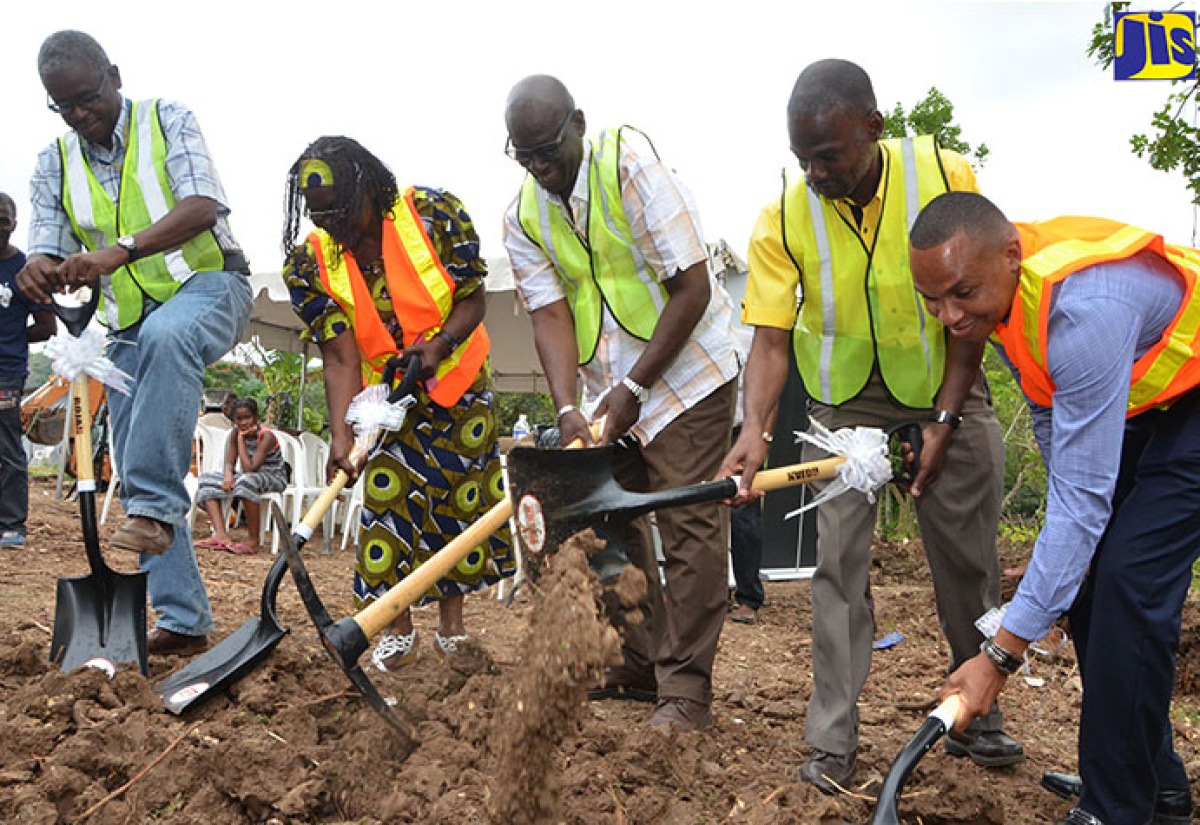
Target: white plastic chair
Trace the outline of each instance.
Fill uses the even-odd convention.
[[[298,524],[303,515],[309,499],[315,500],[325,489],[326,467],[328,457],[329,445],[318,436],[310,432],[303,431],[298,438],[302,453],[301,462],[304,466],[302,482],[297,486],[297,495],[294,501],[293,514],[293,524]],[[324,549],[328,551],[332,549],[331,537],[336,531],[335,526],[339,501],[346,497],[348,491],[344,490],[323,518]]]
[[[114,494],[120,482],[119,471],[113,448],[112,429],[110,425],[107,429],[108,454],[110,461],[110,476],[99,521],[100,524],[105,524],[107,519]],[[195,493],[189,487],[189,494],[194,502]]]
[[[231,429],[212,428],[198,421],[196,427],[194,437],[194,447],[197,457],[197,477],[204,472],[221,472],[224,467],[224,460]],[[196,500],[196,484],[187,484],[190,493],[192,505],[188,512],[187,523],[190,530],[193,526],[197,509]],[[225,505],[222,510],[227,515],[229,506]]]
[[[283,458],[292,468],[291,480],[284,491],[262,494],[260,502],[260,543],[264,541],[268,529],[272,531],[272,554],[278,554],[280,530],[291,530],[291,524],[300,522],[294,511],[298,507],[303,505],[297,491],[305,486],[305,468],[303,460],[303,448],[296,438],[278,429],[272,429],[279,445]],[[285,515],[292,514],[293,518],[292,523],[281,525],[277,524],[268,505],[274,501]]]
[[[346,505],[345,512],[342,522],[342,538],[340,548],[345,550],[353,532],[355,539],[355,546],[357,546],[357,532],[359,524],[359,517],[363,504],[363,474],[357,481],[350,490],[349,498]]]

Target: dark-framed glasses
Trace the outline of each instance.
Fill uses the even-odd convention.
[[[506,139],[505,154],[522,166],[527,166],[534,160],[550,161],[557,158],[565,141],[569,126],[574,116],[578,110],[572,110],[567,116],[553,140],[536,146],[527,148],[514,146],[511,141],[511,137]]]
[[[47,106],[53,112],[60,115],[66,114],[78,108],[90,109],[100,100],[108,85],[110,72],[106,69],[99,87],[93,92],[70,101],[60,103],[54,101],[47,92]]]
[[[315,210],[311,209],[306,206],[304,212],[307,217],[313,220],[331,221],[340,218],[348,212],[348,207],[337,207],[329,209],[319,210]]]

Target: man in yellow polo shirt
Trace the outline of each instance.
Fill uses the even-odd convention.
[[[825,59],[806,68],[796,82],[788,106],[789,138],[804,175],[789,174],[780,198],[763,209],[749,245],[750,274],[742,318],[757,329],[745,374],[745,419],[741,436],[723,463],[722,474],[743,471],[743,501],[767,454],[766,425],[784,386],[792,348],[810,403],[809,415],[831,429],[857,426],[886,427],[909,419],[925,420],[921,471],[912,487],[921,535],[933,577],[940,622],[951,648],[951,670],[976,655],[983,638],[973,621],[999,603],[999,573],[994,541],[1002,494],[1003,442],[980,368],[982,346],[960,346],[920,304],[908,265],[907,231],[922,205],[948,189],[976,190],[975,176],[964,157],[938,148],[931,137],[881,141],[884,123],[868,75],[854,63]],[[807,713],[806,738],[814,751],[799,776],[829,794],[855,774],[859,733],[858,698],[869,672],[875,625],[869,578],[876,505],[850,493],[821,505],[818,514],[818,561],[812,584],[814,686]],[[1003,733],[999,708],[948,740],[947,750],[986,766],[1010,765],[1025,759],[1021,746]]]

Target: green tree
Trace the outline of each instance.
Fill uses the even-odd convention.
[[[51,359],[42,353],[32,351],[29,355],[28,367],[29,371],[24,387],[26,392],[31,392],[44,384],[50,377],[52,373],[52,366]]]
[[[1200,79],[1172,81],[1164,105],[1152,116],[1150,132],[1132,135],[1131,146],[1134,154],[1146,160],[1152,168],[1166,172],[1181,172],[1185,180],[1194,204],[1200,205],[1200,129],[1195,124]],[[1129,2],[1114,2],[1105,9],[1104,21],[1094,26],[1088,53],[1103,69],[1110,69],[1115,60],[1115,46],[1112,21],[1114,11],[1122,11],[1129,6]],[[1187,122],[1185,115],[1190,103],[1193,123]]]
[[[901,103],[897,102],[891,111],[885,114],[884,138],[896,138],[912,135],[934,135],[940,147],[955,151],[972,160],[975,166],[982,168],[990,151],[984,143],[975,148],[961,138],[962,128],[953,122],[954,107],[950,100],[935,87],[931,87],[925,98],[915,104],[907,113]]]

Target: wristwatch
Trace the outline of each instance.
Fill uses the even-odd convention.
[[[935,410],[930,419],[935,423],[947,424],[952,429],[958,429],[961,424],[963,419],[961,415],[954,414],[945,410]]]
[[[139,255],[138,245],[135,239],[132,235],[126,235],[118,238],[115,244],[127,252],[128,256],[128,263],[131,263],[138,259]]]
[[[649,390],[638,383],[627,375],[621,382],[633,395],[640,405],[644,405],[649,397]]]

